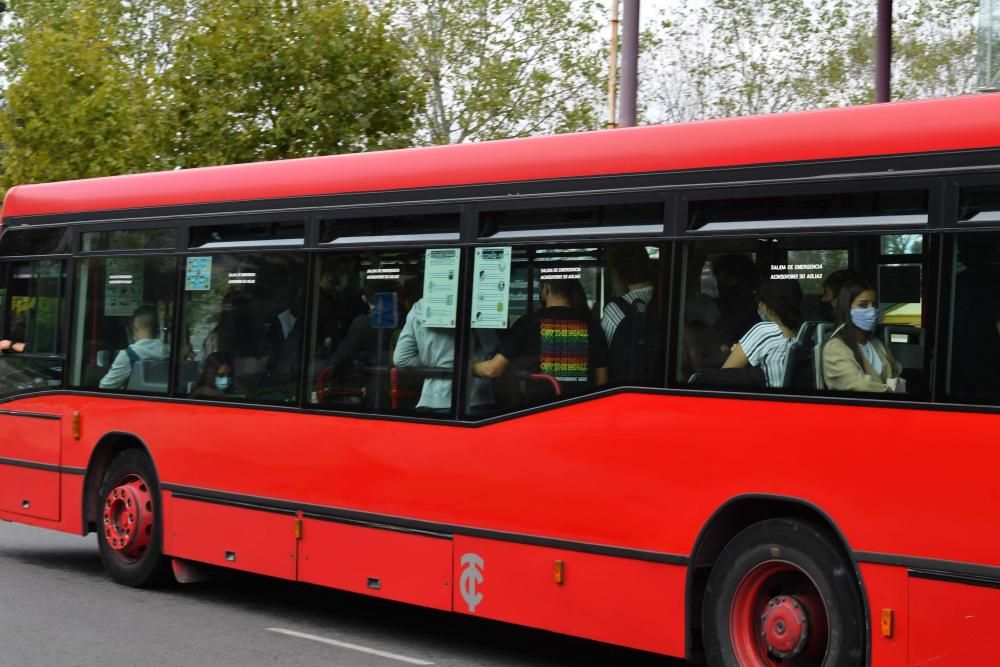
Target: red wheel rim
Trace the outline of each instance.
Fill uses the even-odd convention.
[[[127,562],[134,562],[142,557],[148,548],[153,535],[153,497],[149,486],[139,475],[131,474],[121,480],[106,496],[103,507],[103,524],[106,541],[111,550]]]
[[[790,562],[774,560],[759,565],[746,574],[738,586],[731,605],[730,628],[734,653],[738,663],[744,667],[820,667],[827,653],[829,626],[826,605],[812,579],[800,568]]]

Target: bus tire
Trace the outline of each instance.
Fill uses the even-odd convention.
[[[808,522],[783,518],[763,521],[749,526],[729,542],[713,566],[705,593],[702,618],[705,655],[711,667],[776,667],[781,664],[802,667],[857,667],[864,664],[866,628],[862,596],[852,566],[825,531]]]
[[[115,582],[134,587],[151,587],[169,583],[172,575],[170,559],[162,553],[163,517],[159,486],[152,463],[143,450],[129,449],[114,458],[105,472],[98,491],[97,535],[100,554],[104,567]]]

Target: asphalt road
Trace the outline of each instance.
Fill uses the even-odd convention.
[[[198,665],[252,667],[257,665],[399,667],[407,665],[474,666],[574,666],[582,665],[684,667],[680,661],[528,629],[262,577],[227,573],[214,581],[150,591],[132,589],[113,584],[103,572],[93,535],[85,538],[0,522],[0,667],[100,665],[108,667],[146,665]]]

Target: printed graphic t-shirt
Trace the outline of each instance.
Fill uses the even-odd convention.
[[[546,308],[520,318],[500,344],[499,353],[516,364],[523,365],[529,360],[532,371],[555,377],[561,383],[578,383],[581,387],[593,381],[594,369],[608,366],[608,348],[599,322],[594,317],[581,314],[568,307],[559,306]]]

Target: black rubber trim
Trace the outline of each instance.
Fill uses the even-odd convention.
[[[60,472],[60,466],[53,464],[47,464],[38,462],[2,457],[0,457],[0,465],[4,465],[25,468],[41,470],[51,472]]]
[[[1000,589],[1000,578],[975,576],[971,575],[962,575],[953,573],[931,570],[915,569],[911,569],[907,572],[911,578],[924,579],[982,587]]]
[[[925,558],[875,552],[854,551],[854,556],[860,562],[865,563],[903,567],[913,572],[933,572],[941,576],[954,576],[966,578],[992,580],[1000,581],[1000,566],[992,566],[973,563]]]
[[[0,410],[0,416],[4,416],[19,417],[39,419],[54,420],[58,421],[62,418],[58,415],[40,413],[35,413],[14,411]]]
[[[236,507],[240,508],[294,516],[298,514],[295,510],[281,508],[250,502],[240,502],[229,500],[225,500],[204,495],[174,491],[170,485],[162,484],[161,489],[171,491],[172,497],[179,500],[185,500]]]
[[[301,511],[304,517],[354,525],[424,534],[445,538],[458,535],[524,544],[673,565],[686,566],[688,561],[686,556],[530,535],[433,522],[335,507],[298,503],[290,501],[231,493],[167,483],[162,483],[161,488],[170,492],[177,498],[293,514]]]

